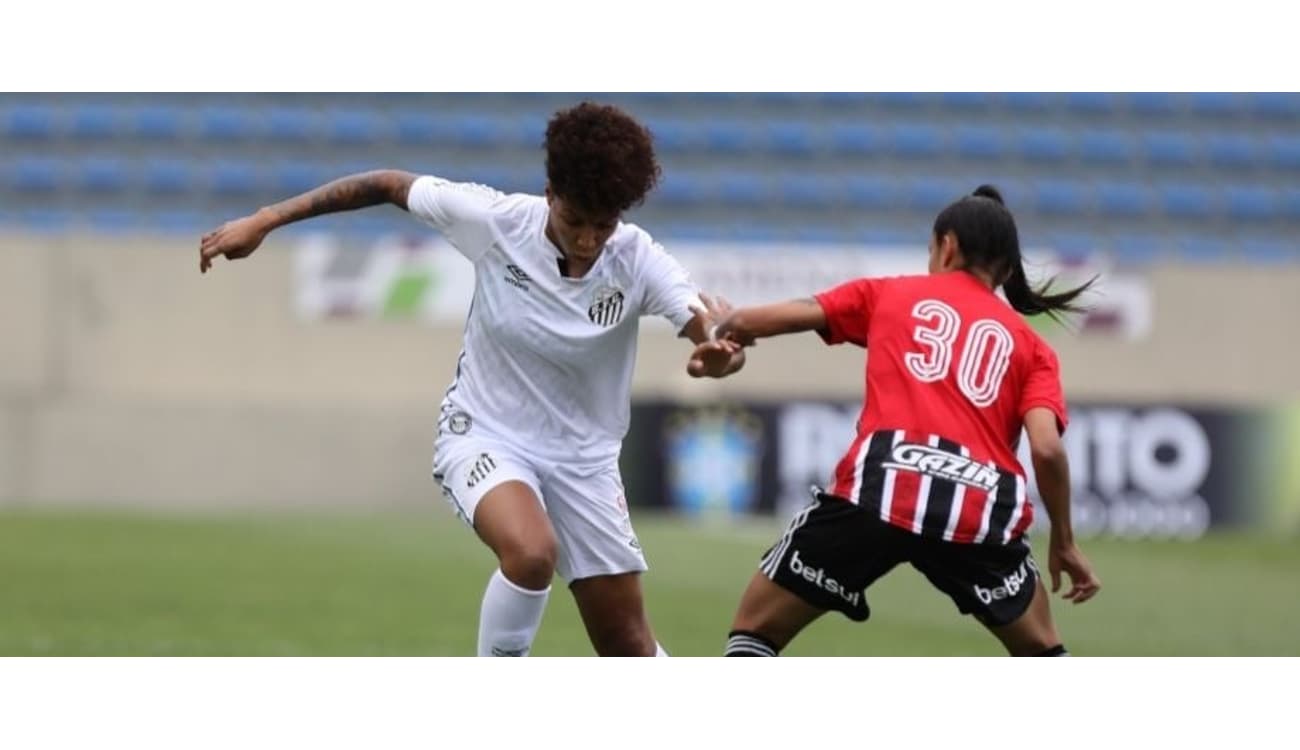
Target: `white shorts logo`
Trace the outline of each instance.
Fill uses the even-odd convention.
[[[826,577],[823,569],[805,565],[800,559],[798,550],[794,550],[789,563],[789,568],[792,573],[855,606],[860,602],[861,592],[851,592],[835,579]]]
[[[1012,598],[1019,594],[1029,578],[1029,571],[1026,563],[1022,562],[1018,570],[1003,578],[1003,585],[990,589],[982,587],[977,584],[973,586],[975,594],[986,606],[994,601]]]

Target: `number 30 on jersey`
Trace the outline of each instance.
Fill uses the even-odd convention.
[[[957,383],[962,393],[977,407],[987,407],[995,401],[1008,368],[1014,345],[1012,337],[1003,325],[992,319],[981,319],[974,322],[967,331],[958,368]],[[922,382],[937,382],[948,377],[954,354],[953,347],[961,329],[961,317],[952,307],[938,300],[928,299],[917,303],[911,312],[918,322],[912,338],[923,347],[923,351],[905,354],[905,363],[911,374]]]

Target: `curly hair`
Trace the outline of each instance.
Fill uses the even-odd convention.
[[[545,142],[547,179],[553,192],[583,211],[598,215],[616,215],[643,202],[646,196],[657,184],[661,171],[653,150],[652,136],[646,128],[617,107],[584,102],[574,107],[557,112],[548,123]]]

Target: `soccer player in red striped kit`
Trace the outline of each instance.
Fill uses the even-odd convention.
[[[897,565],[907,561],[952,598],[960,612],[976,616],[1013,655],[1066,655],[1050,615],[1049,598],[1024,537],[1033,517],[1016,448],[1023,429],[1027,433],[1041,495],[1051,521],[1048,567],[1055,592],[1063,570],[1073,584],[1063,597],[1078,604],[1095,596],[1101,585],[1074,541],[1070,518],[1068,462],[1060,438],[1068,419],[1056,354],[1020,316],[1077,309],[1073,302],[1090,285],[1054,293],[1031,288],[1025,276],[1015,221],[995,188],[983,186],[938,214],[930,241],[929,275],[853,280],[810,299],[736,310],[714,330],[715,341],[701,344],[696,353],[751,344],[757,338],[813,330],[831,344],[850,343],[869,348],[865,401],[855,438],[838,464],[830,490],[814,489],[814,502],[796,515],[785,533],[766,554],[742,598],[726,648],[727,656],[773,656],[807,625],[830,609],[861,622],[869,617],[865,589]],[[694,361],[691,374],[702,374],[702,361]]]

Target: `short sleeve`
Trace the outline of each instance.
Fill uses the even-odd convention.
[[[1036,340],[1033,355],[1033,360],[1020,398],[1020,415],[1022,419],[1030,409],[1038,407],[1048,408],[1056,415],[1059,431],[1063,434],[1068,423],[1068,414],[1061,382],[1058,355],[1044,342]]]
[[[827,344],[853,343],[866,348],[869,326],[879,292],[881,280],[863,278],[845,283],[816,295],[815,298],[822,307],[827,321],[827,326],[820,334]]]
[[[421,176],[414,181],[407,196],[407,208],[409,212],[437,229],[468,259],[475,262],[485,254],[492,244],[491,223],[492,207],[503,195],[498,191],[478,184],[453,182],[433,176]]]
[[[647,236],[641,239],[644,244],[641,275],[645,290],[643,314],[663,316],[671,322],[675,331],[680,332],[695,315],[693,307],[699,304],[698,290],[685,269],[678,260]]]

